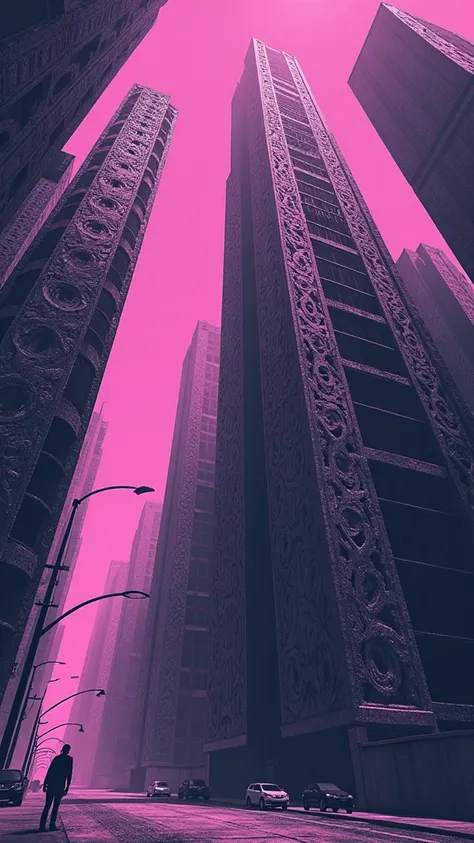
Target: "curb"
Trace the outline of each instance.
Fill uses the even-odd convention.
[[[342,814],[335,815],[335,817],[348,823],[353,822],[364,822],[371,825],[378,825],[391,828],[399,828],[403,830],[419,831],[419,832],[436,834],[440,836],[450,837],[461,839],[474,840],[474,833],[425,824],[417,824],[406,821],[397,821],[383,818],[383,817],[371,818],[360,816],[353,814],[349,816]],[[232,807],[238,807],[245,808],[244,804],[230,802],[223,799],[213,798],[211,802]],[[289,810],[297,811],[306,816],[319,817],[321,813],[316,813],[304,812],[302,807],[298,806]],[[327,819],[333,815],[329,814],[323,816]]]

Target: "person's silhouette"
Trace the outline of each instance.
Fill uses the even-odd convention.
[[[49,808],[53,805],[50,822],[49,830],[56,830],[55,824],[60,803],[63,796],[67,794],[72,778],[73,760],[69,753],[71,748],[69,744],[64,744],[60,754],[53,759],[50,765],[43,784],[43,790],[46,794],[45,805],[41,816],[40,825],[40,831],[45,831]]]

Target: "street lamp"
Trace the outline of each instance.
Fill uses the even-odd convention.
[[[44,599],[40,604],[40,609],[32,638],[25,660],[21,675],[0,746],[0,769],[3,768],[12,743],[17,721],[21,711],[26,690],[41,636],[46,631],[54,624],[44,627],[48,610],[51,606],[52,597],[59,573],[64,569],[62,563],[71,531],[75,515],[80,504],[94,495],[113,490],[124,489],[133,491],[136,495],[140,495],[155,491],[152,487],[143,486],[115,485],[94,490],[78,499],[73,499],[71,512],[61,543],[55,562],[51,567],[51,576],[44,595]],[[12,755],[16,746],[13,745]]]
[[[37,744],[37,748],[41,747],[43,744],[47,743],[51,740],[59,741],[60,742],[64,744],[65,742],[64,740],[60,738],[55,736],[53,736],[44,739]]]
[[[5,765],[8,769],[12,761],[13,755],[19,736],[22,724],[26,716],[26,710],[31,693],[35,675],[37,669],[48,664],[54,664],[65,665],[65,662],[54,660],[48,660],[33,666],[31,679],[21,712],[11,744],[11,746],[5,761]]]
[[[49,708],[45,711],[42,711],[42,704],[45,694],[43,696],[38,713],[33,726],[24,761],[23,770],[29,765],[29,759],[33,752],[33,749],[37,742],[38,738],[37,732],[41,723],[40,721],[41,717],[45,715],[66,701],[70,700],[72,698],[85,693],[96,693],[97,697],[105,696],[105,689],[94,688],[77,692],[64,698]]]
[[[42,734],[40,735],[34,735],[34,739],[32,745],[29,746],[24,761],[22,769],[25,776],[27,776],[35,754],[36,742],[37,741],[43,738],[48,734],[53,731],[64,726],[74,725],[79,726],[79,732],[84,732],[84,726],[80,723],[71,722],[73,723],[63,723],[51,728]]]
[[[83,733],[85,732],[83,724],[75,722],[69,722],[65,723],[59,724],[51,728],[42,734],[37,736],[39,741],[48,734],[53,731],[59,728],[69,726],[79,726],[79,733]]]

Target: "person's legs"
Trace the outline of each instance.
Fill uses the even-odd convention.
[[[47,789],[45,797],[45,805],[41,816],[40,823],[40,829],[45,830],[48,813],[54,798],[56,794],[54,794]]]
[[[59,792],[61,793],[54,794],[54,801],[51,815],[50,824],[50,831],[55,829],[56,820],[59,807],[63,796],[63,792]]]

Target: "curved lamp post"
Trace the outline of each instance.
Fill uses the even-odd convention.
[[[50,664],[54,664],[65,665],[65,662],[54,660],[47,660],[45,661],[33,666],[31,678],[25,698],[21,713],[17,723],[16,729],[12,739],[11,745],[5,761],[5,766],[9,767],[12,761],[13,755],[19,736],[23,722],[26,717],[26,710],[31,693],[36,671],[40,667]]]
[[[60,738],[55,736],[53,736],[44,739],[37,744],[37,748],[40,748],[43,744],[47,743],[51,740],[60,741],[63,745],[65,742],[64,740]]]
[[[67,726],[79,726],[79,732],[81,733],[85,732],[83,724],[75,722],[66,722],[68,723],[63,723],[51,728],[42,734],[38,736],[38,740],[42,739],[48,734],[53,731],[59,728]]]
[[[88,689],[74,693],[64,698],[49,708],[45,711],[40,714],[43,716],[51,711],[58,706],[76,696],[87,693],[95,692],[97,697],[103,697],[106,693],[104,689],[95,688],[91,689]]]
[[[31,641],[25,660],[21,675],[0,746],[0,769],[3,768],[13,742],[12,755],[15,748],[13,738],[33,666],[41,636],[52,627],[54,623],[45,627],[45,622],[48,610],[52,606],[51,602],[58,575],[64,568],[62,562],[66,549],[76,512],[81,503],[93,496],[100,493],[121,489],[130,490],[137,495],[154,492],[153,487],[145,486],[115,485],[94,490],[80,498],[73,500],[71,512],[55,562],[52,566],[50,579],[44,595],[44,599],[40,604],[40,609]],[[63,616],[70,614],[72,610]]]

